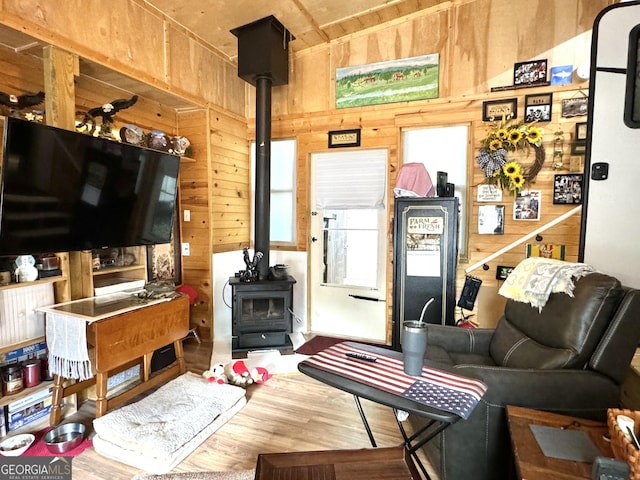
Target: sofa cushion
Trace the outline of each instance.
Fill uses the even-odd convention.
[[[511,300],[507,301],[504,315],[499,321],[490,344],[490,354],[497,365],[522,368],[584,368],[609,324],[624,294],[624,290],[617,279],[601,273],[592,273],[576,280],[573,298],[565,293],[553,293],[541,311],[528,304]]]
[[[546,369],[564,368],[568,364],[576,357],[575,352],[568,348],[555,348],[546,346],[535,341],[513,326],[506,320],[502,320],[500,329],[496,329],[491,346],[491,354],[495,361],[501,366],[513,368],[523,368]]]
[[[496,366],[494,360],[490,357],[485,355],[470,353],[464,353],[448,351],[443,347],[436,345],[428,345],[425,357],[429,362],[429,364],[435,366],[441,365],[452,366],[469,364],[476,365]]]

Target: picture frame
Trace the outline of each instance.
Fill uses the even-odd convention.
[[[547,59],[541,59],[525,62],[519,62],[514,64],[514,80],[513,84],[515,87],[530,86],[535,86],[547,83],[547,66],[548,64]]]
[[[587,139],[587,122],[580,122],[575,124],[575,137],[576,141],[586,141]]]
[[[550,72],[550,85],[555,86],[566,85],[571,83],[573,75],[573,65],[564,65],[560,66],[555,66],[551,67]]]
[[[349,130],[337,130],[328,132],[328,148],[360,147],[361,141],[361,129],[351,129]]]
[[[335,69],[335,105],[337,109],[358,107],[439,98],[440,56],[437,52],[430,54],[373,63],[340,67]]]
[[[571,154],[574,155],[585,155],[586,153],[586,141],[576,141],[571,143]]]
[[[541,201],[541,191],[537,190],[521,190],[517,195],[514,201],[514,207],[513,220],[540,221],[541,211],[540,205]]]
[[[502,120],[508,117],[510,119],[517,118],[517,98],[507,98],[509,99],[485,101],[484,100],[482,109],[483,121],[489,121]]]
[[[577,116],[582,116],[587,115],[588,111],[588,96],[580,96],[582,97],[577,97],[565,99],[562,100],[562,105],[561,116],[565,118]]]
[[[176,286],[182,283],[182,263],[181,248],[179,207],[177,201],[174,208],[174,219],[172,227],[170,243],[165,244],[147,245],[147,276],[149,282],[172,282]]]
[[[582,194],[584,178],[584,174],[555,174],[554,179],[553,204],[560,205],[568,204],[573,205],[582,204]]]
[[[525,98],[525,122],[547,122],[551,121],[553,93],[544,93],[546,94],[526,95]]]
[[[480,205],[478,211],[478,234],[503,235],[504,233],[504,219],[505,205]]]

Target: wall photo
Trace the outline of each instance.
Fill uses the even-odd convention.
[[[340,68],[336,68],[336,108],[346,108],[418,100],[438,98],[439,94],[439,54],[430,54],[409,58]]]
[[[513,220],[526,220],[533,221],[540,220],[540,207],[541,191],[527,191],[523,190],[518,193],[515,199],[514,206],[514,213]]]
[[[504,234],[504,213],[505,205],[482,205],[479,207],[478,220],[478,234],[485,234],[500,235]]]
[[[551,92],[546,94],[532,95],[525,95],[525,122],[547,122],[551,121],[552,105],[552,100],[553,96]]]
[[[553,204],[582,204],[582,196],[583,182],[584,178],[583,174],[559,174],[554,176],[554,187]]]

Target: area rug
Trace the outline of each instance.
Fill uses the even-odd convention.
[[[132,480],[255,480],[255,470],[242,470],[240,471],[218,472],[187,472],[181,473],[155,474],[144,473],[135,475]]]
[[[96,452],[104,456],[141,469],[147,472],[159,474],[169,472],[219,428],[246,405],[245,389],[231,385],[208,382],[201,376],[188,372],[173,380],[138,402],[122,407],[94,420],[93,424],[96,434],[93,439],[93,445]]]
[[[333,337],[331,336],[316,335],[296,350],[296,353],[306,355],[314,355],[323,350],[341,342],[352,341],[369,345],[384,347],[387,346],[378,343],[344,338]]]

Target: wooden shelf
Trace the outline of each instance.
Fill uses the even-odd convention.
[[[49,388],[53,386],[53,380],[49,381],[43,381],[38,385],[33,387],[25,388],[20,392],[16,394],[10,395],[6,395],[0,398],[0,408],[24,398],[32,394]]]
[[[104,267],[97,270],[93,270],[92,273],[94,277],[96,276],[112,274],[117,273],[122,273],[126,272],[135,271],[142,269],[146,270],[147,266],[141,264],[132,265],[121,267]]]
[[[56,283],[61,281],[68,280],[67,275],[61,275],[59,276],[51,277],[37,280],[29,282],[16,283],[12,283],[7,285],[0,286],[0,290],[5,290],[24,287],[34,285],[52,283]]]

